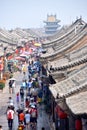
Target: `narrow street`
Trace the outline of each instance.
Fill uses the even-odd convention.
[[[8,85],[8,81],[6,82],[6,86],[3,90],[3,91],[0,92],[0,104],[1,108],[0,113],[0,124],[2,124],[3,128],[3,130],[8,130],[8,125],[6,117],[6,110],[8,105],[7,101],[8,103],[8,98],[11,96],[14,101],[15,109],[16,111],[17,107],[16,98],[16,93],[19,92],[20,86],[23,78],[23,74],[19,72],[16,72],[14,75],[15,80],[16,78],[16,82],[15,93],[13,94],[9,94],[9,90],[8,87],[9,89]],[[44,105],[41,105],[38,110],[38,114],[37,125],[37,130],[41,130],[43,126],[44,128],[45,126],[45,130],[50,130],[50,126],[48,118],[48,116],[45,112],[44,107]],[[18,119],[16,114],[15,116],[13,128],[13,130],[17,130],[18,124]]]

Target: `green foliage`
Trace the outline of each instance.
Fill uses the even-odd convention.
[[[5,87],[5,83],[0,83],[0,89],[3,89]]]

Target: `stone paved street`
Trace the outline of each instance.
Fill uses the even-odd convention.
[[[15,97],[16,94],[19,90],[22,79],[22,77],[23,75],[18,72],[14,74],[14,78],[16,79],[16,83],[15,94],[9,94],[8,87],[8,81],[6,82],[6,86],[3,91],[0,91],[0,125],[4,126],[3,127],[3,130],[8,130],[8,126],[6,116],[6,110],[8,105],[7,101],[8,102],[9,95],[10,97],[11,95],[14,101],[15,107],[16,108],[17,108],[16,99],[16,95]],[[45,127],[45,130],[50,130],[48,117],[45,112],[44,107],[45,106],[41,106],[40,108],[39,106],[39,110],[37,122],[37,130],[41,130],[42,127]],[[18,123],[17,119],[17,115],[15,115],[14,123],[13,130],[17,130]]]
[[[4,90],[0,92],[0,126],[1,124],[3,126],[3,130],[8,130],[8,127],[6,115],[6,110],[8,105],[7,101],[8,102],[9,95],[10,97],[11,95],[14,101],[15,107],[16,105],[16,96],[15,96],[17,91],[19,91],[20,83],[22,78],[20,76],[19,77],[20,73],[16,73],[15,75],[14,73],[14,77],[16,78],[18,84],[16,85],[15,92],[14,94],[9,94],[8,83],[8,81],[6,81],[6,85],[4,89],[2,89]],[[15,116],[14,123],[15,124],[14,129],[15,130],[17,129],[17,124],[18,126],[17,121],[17,116]]]

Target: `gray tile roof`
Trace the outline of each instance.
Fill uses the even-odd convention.
[[[86,113],[87,115],[87,91],[82,92],[84,91],[81,92],[77,94],[74,94],[74,95],[67,98],[66,97],[66,102],[69,107],[73,113],[78,114],[82,114]]]

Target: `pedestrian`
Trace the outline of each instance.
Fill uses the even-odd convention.
[[[10,130],[12,130],[13,125],[14,113],[14,109],[13,111],[11,107],[8,107],[7,114],[8,126]]]
[[[29,127],[30,123],[30,115],[28,111],[26,111],[25,116],[26,128],[28,130],[30,126]]]
[[[2,128],[2,125],[0,125],[0,130],[4,130]]]
[[[23,80],[21,86],[25,91],[27,87],[26,80]]]
[[[28,87],[28,91],[30,91],[30,89],[32,86],[32,79],[29,79],[28,84],[27,82]]]
[[[17,110],[16,110],[18,117],[18,122],[20,122],[19,116],[21,112],[22,114],[22,110],[23,111],[21,107],[19,106]]]
[[[19,115],[19,122],[23,123],[24,125],[24,121],[25,115],[23,111],[23,109]]]
[[[29,99],[27,97],[25,100],[25,107],[28,108],[30,103]]]
[[[20,88],[20,93],[21,101],[24,101],[24,89],[22,88]]]
[[[9,80],[9,93],[12,94],[12,85],[13,81],[11,80]]]
[[[30,122],[33,123],[37,123],[37,115],[38,117],[37,111],[37,107],[36,109],[35,105],[31,105],[30,118]]]
[[[27,80],[27,76],[25,72],[23,74],[23,80]]]
[[[17,104],[19,104],[19,92],[17,92],[16,97]]]
[[[8,100],[9,105],[7,106],[14,106],[14,102],[12,98],[13,97],[9,97],[9,102]]]
[[[12,85],[12,93],[15,93],[15,89],[14,89],[16,86],[15,80],[13,80]]]
[[[27,70],[26,65],[24,63],[22,66],[22,70],[23,74],[25,74]]]

